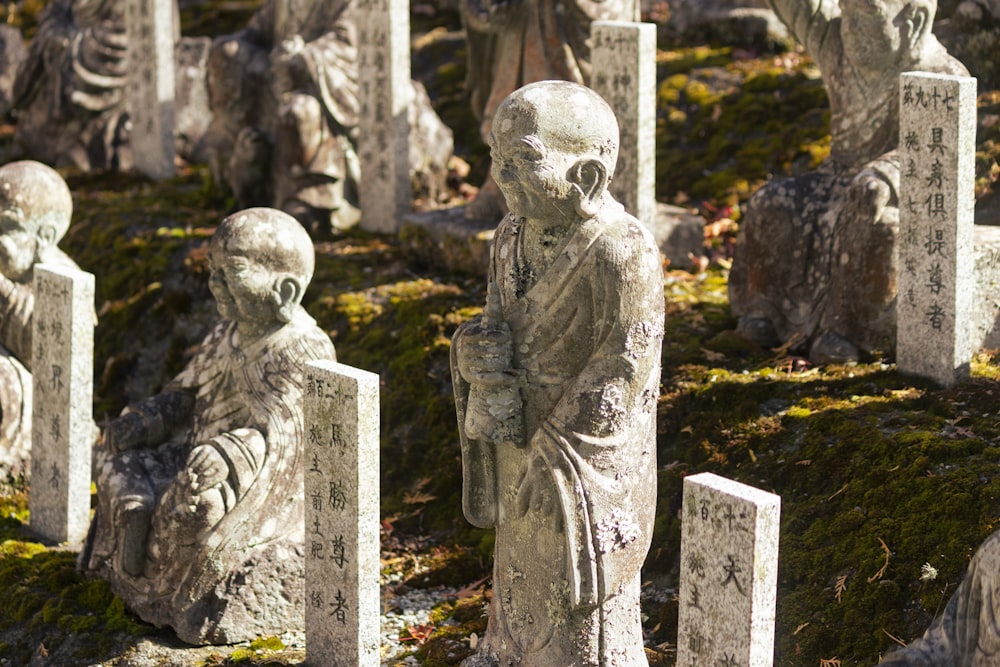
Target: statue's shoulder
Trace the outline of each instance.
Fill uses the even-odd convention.
[[[644,261],[653,256],[659,257],[659,251],[651,232],[636,218],[619,206],[604,211],[595,219],[601,231],[600,235],[595,244],[598,250],[611,261]]]

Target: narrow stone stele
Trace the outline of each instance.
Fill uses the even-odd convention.
[[[339,667],[378,667],[381,605],[379,586],[379,377],[375,374],[331,361],[322,360],[307,363],[303,411],[306,437],[305,460],[306,523],[306,642],[309,664]]]
[[[684,478],[677,666],[718,665],[722,667],[770,667],[773,663],[774,630],[779,536],[780,496],[709,473]]]

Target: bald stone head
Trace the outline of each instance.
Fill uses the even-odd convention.
[[[42,227],[49,228],[46,234],[50,243],[57,243],[67,231],[71,220],[73,205],[70,190],[61,175],[49,166],[36,161],[25,160],[9,163],[0,167],[0,208],[8,219],[17,219],[24,231],[35,232]]]
[[[275,325],[290,321],[313,275],[315,256],[312,240],[299,222],[285,212],[273,208],[259,207],[237,212],[224,219],[213,235],[210,246],[210,260],[212,271],[210,286],[221,314],[232,320],[252,334],[260,333]]]
[[[524,86],[507,97],[499,106],[493,120],[490,138],[493,177],[504,196],[511,213],[516,216],[549,224],[561,225],[595,216],[609,196],[607,189],[617,161],[619,133],[615,114],[601,97],[585,86],[565,81],[542,81]]]

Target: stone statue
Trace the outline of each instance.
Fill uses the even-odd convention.
[[[21,65],[14,85],[12,109],[16,119],[15,138],[30,156],[55,166],[74,165],[82,169],[131,168],[132,160],[127,140],[128,134],[125,93],[126,73],[126,41],[123,2],[114,0],[53,0],[41,13],[37,32],[31,41],[27,59]]]
[[[313,273],[314,251],[307,233],[295,219],[275,209],[255,208],[232,214],[221,223],[210,243],[210,287],[222,319],[209,334],[186,368],[157,395],[124,410],[121,416],[107,425],[95,455],[98,508],[80,562],[82,569],[107,579],[129,609],[156,626],[170,625],[185,642],[227,644],[301,625],[304,612],[304,572],[303,421],[300,402],[306,360],[335,359],[333,344],[299,304]]]
[[[1000,532],[991,535],[981,546],[970,563],[966,576],[950,600],[943,614],[933,622],[922,638],[889,655],[878,664],[883,667],[993,667],[1000,662],[1000,597],[997,586],[1000,575]]]
[[[966,76],[965,67],[947,53],[931,32],[936,6],[935,0],[788,0],[771,0],[772,7],[820,66],[829,95],[831,115],[831,154],[816,171],[767,183],[750,199],[741,228],[729,283],[730,303],[741,333],[763,347],[805,347],[813,363],[845,363],[857,360],[861,352],[892,351],[895,341],[896,272],[894,247],[898,228],[898,77],[902,72],[916,70]]]
[[[52,168],[35,161],[19,161],[0,166],[0,258],[0,469],[14,475],[31,470],[27,463],[31,446],[32,410],[32,380],[30,372],[32,357],[32,317],[34,309],[33,274],[34,264],[42,263],[79,271],[79,267],[56,246],[69,228],[73,205],[70,191],[62,177]]]
[[[645,665],[639,610],[639,573],[650,543],[655,507],[655,412],[659,383],[664,304],[661,258],[652,237],[606,190],[617,160],[618,130],[614,112],[597,94],[580,84],[547,80],[520,88],[500,104],[493,120],[490,140],[493,175],[511,211],[498,226],[491,254],[487,303],[483,315],[459,328],[452,341],[452,367],[463,459],[463,507],[466,518],[477,527],[496,527],[494,586],[487,631],[476,654],[462,663],[467,667],[522,665]]]
[[[240,206],[273,205],[290,213],[308,226],[345,228],[358,220],[357,198],[358,162],[352,132],[358,123],[357,36],[348,0],[306,0],[294,4],[281,0],[267,0],[242,31],[216,38],[209,53],[208,70],[209,100],[213,115],[206,139],[211,166],[217,182],[229,183]]]
[[[488,143],[495,111],[502,100],[519,87],[532,82],[553,79],[589,84],[591,71],[589,38],[591,23],[596,20],[639,21],[639,4],[638,0],[540,0],[529,3],[512,0],[462,0],[460,6],[467,35],[468,69],[466,84],[473,110],[481,122],[481,137]],[[504,199],[492,178],[488,176],[479,193],[466,209],[466,218],[499,220],[507,210]]]

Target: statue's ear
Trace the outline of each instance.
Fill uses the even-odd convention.
[[[607,189],[609,182],[608,168],[599,160],[591,158],[577,161],[569,170],[568,179],[573,185],[577,193],[576,209],[578,214],[584,218],[590,218],[597,214],[603,196]]]
[[[51,224],[43,223],[38,226],[36,235],[39,241],[40,248],[43,249],[53,246],[56,242],[56,230]]]
[[[277,316],[279,320],[285,323],[291,322],[295,309],[299,304],[302,298],[304,291],[303,287],[300,281],[293,277],[289,276],[284,276],[275,284],[275,289],[277,304]]]
[[[907,29],[907,34],[905,35],[906,45],[911,53],[916,53],[919,47],[920,42],[925,38],[927,32],[931,29],[930,24],[930,10],[925,4],[913,2],[907,6],[907,17],[905,22]]]

